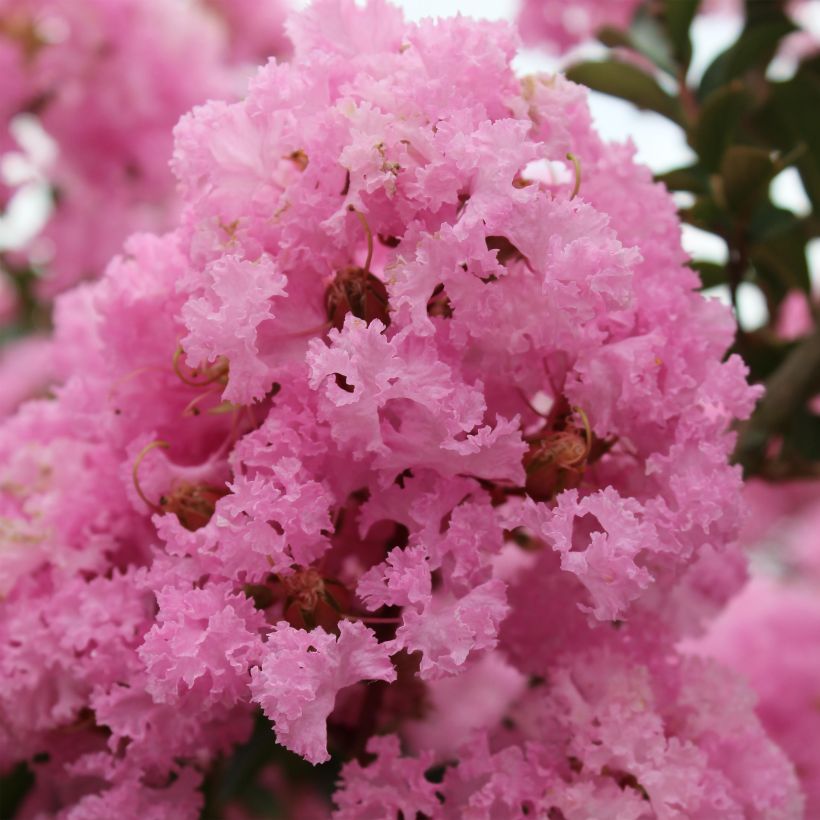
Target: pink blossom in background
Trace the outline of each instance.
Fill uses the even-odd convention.
[[[820,714],[817,706],[820,695],[820,651],[817,638],[820,633],[820,586],[815,578],[813,583],[756,578],[733,601],[712,627],[707,637],[696,645],[696,651],[716,658],[749,680],[757,698],[757,712],[768,733],[795,763],[796,770],[807,797],[806,817],[814,817],[820,810]]]
[[[24,337],[7,343],[0,348],[0,382],[3,386],[0,396],[0,418],[5,418],[15,410],[21,402],[30,398],[39,397],[48,390],[48,386],[57,376],[54,365],[54,354],[51,340],[40,334]]]
[[[247,62],[254,65],[266,62],[269,57],[280,57],[290,53],[290,45],[284,30],[284,22],[291,4],[278,0],[265,0],[261,3],[256,0],[202,0],[205,7],[215,13],[227,27],[232,51],[233,59]]]
[[[529,43],[546,45],[551,51],[563,53],[583,41],[595,36],[600,29],[609,26],[623,29],[628,27],[633,15],[643,0],[582,0],[568,3],[561,0],[524,0],[518,24],[524,40]]]
[[[807,797],[806,817],[813,817],[820,809],[820,744],[817,739],[820,720],[817,704],[820,697],[820,657],[817,638],[820,633],[820,508],[816,481],[793,482],[773,485],[754,479],[747,484],[744,492],[752,514],[742,533],[742,541],[753,557],[758,572],[711,625],[704,637],[686,644],[687,651],[715,658],[748,680],[757,698],[756,711],[769,734],[795,763],[796,770]]]
[[[794,290],[787,294],[781,305],[778,320],[777,333],[780,338],[791,341],[799,338],[810,332],[813,325],[811,312],[812,307],[806,295],[801,291]]]
[[[245,32],[229,28],[227,20],[195,0],[1,0],[0,5],[0,63],[3,134],[0,138],[0,150],[16,149],[7,132],[9,120],[20,112],[33,112],[57,146],[57,159],[38,171],[54,190],[54,212],[32,249],[37,260],[45,259],[49,276],[43,280],[42,294],[49,298],[80,280],[97,276],[128,235],[136,230],[163,230],[175,221],[177,210],[173,177],[168,168],[172,145],[171,130],[181,115],[195,104],[214,98],[235,97],[241,88],[241,71],[236,57],[262,59],[264,50],[285,47],[281,32],[282,4],[268,1],[269,15],[279,21],[275,37],[272,22],[253,30],[256,40],[248,45]]]
[[[562,54],[587,40],[594,39],[603,28],[628,29],[635,13],[643,6],[652,7],[646,0],[574,0],[570,3],[563,0],[523,0],[517,23],[526,44],[543,46],[553,53]],[[785,40],[781,53],[794,59],[813,54],[818,50],[817,38],[808,31],[796,32]],[[697,11],[702,14],[718,14],[736,17],[744,14],[744,0],[702,0]],[[807,0],[790,0],[786,10],[793,16],[799,16],[805,7],[811,5]],[[645,59],[631,53],[626,49],[619,49],[621,59]]]
[[[383,1],[321,0],[288,22],[294,57],[259,69],[242,100],[198,106],[176,126],[174,161],[182,202],[180,222],[171,233],[133,235],[99,281],[71,289],[56,304],[54,399],[28,403],[0,426],[0,764],[28,760],[38,780],[22,816],[121,817],[196,818],[203,804],[202,780],[214,762],[248,739],[261,711],[275,742],[310,762],[345,761],[333,811],[338,819],[424,814],[433,817],[799,818],[804,803],[792,763],[764,732],[747,685],[715,663],[677,654],[678,641],[699,634],[745,580],[739,469],[729,466],[732,419],[748,415],[757,396],[738,357],[723,358],[735,330],[728,310],[699,296],[697,276],[686,264],[674,202],[627,146],[605,144],[592,128],[584,90],[557,76],[516,77],[510,66],[519,41],[509,26],[460,18],[411,24]],[[454,713],[462,691],[473,706]]]
[[[741,529],[740,538],[742,544],[748,551],[758,553],[771,547],[776,553],[776,560],[781,563],[795,564],[795,556],[801,553],[802,549],[799,538],[791,533],[809,531],[817,498],[817,486],[813,481],[796,480],[772,483],[751,477],[744,485],[743,491],[748,513]]]

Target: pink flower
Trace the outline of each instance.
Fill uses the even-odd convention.
[[[251,693],[274,724],[279,742],[316,764],[328,760],[326,722],[334,706],[337,692],[362,680],[394,681],[395,672],[386,647],[379,645],[370,631],[361,624],[342,621],[340,625],[340,636],[336,638],[320,629],[306,632],[281,624],[272,632],[267,641],[261,667],[253,669],[251,675]]]
[[[139,652],[149,675],[149,691],[156,701],[175,703],[184,691],[195,691],[205,704],[221,701],[230,705],[247,697],[247,684],[243,685],[242,676],[258,659],[262,645],[259,633],[264,619],[244,595],[231,595],[231,589],[213,585],[203,589],[193,589],[183,593],[177,588],[167,588],[157,593],[159,611],[156,624],[147,634]]]
[[[396,736],[372,737],[366,750],[377,757],[375,762],[365,768],[354,762],[348,765],[344,772],[341,787],[335,797],[338,809],[333,816],[338,820],[373,820],[401,812],[405,817],[414,816],[420,812],[434,817],[439,807],[435,794],[435,785],[425,779],[425,771],[433,762],[433,754],[426,754],[418,758],[401,758],[399,740]]]
[[[181,115],[205,100],[235,96],[241,89],[241,61],[285,53],[289,48],[282,31],[285,6],[276,0],[265,2],[264,15],[233,3],[213,3],[225,16],[215,14],[211,4],[193,0],[168,4],[159,0],[128,0],[115,4],[100,0],[6,0],[3,5],[4,27],[0,55],[2,129],[0,151],[21,150],[7,131],[11,118],[22,112],[32,112],[55,144],[56,156],[50,159],[34,158],[38,175],[55,190],[55,207],[50,219],[31,247],[37,258],[49,249],[48,274],[40,291],[49,298],[81,280],[98,275],[129,234],[138,230],[166,230],[177,219],[178,205],[168,164],[172,148],[171,130]]]
[[[186,115],[174,131],[182,215],[171,234],[132,237],[100,281],[66,293],[57,306],[55,398],[28,404],[0,426],[0,601],[2,759],[11,763],[48,749],[38,784],[63,811],[114,811],[129,795],[185,817],[174,790],[164,799],[154,784],[185,782],[185,793],[254,730],[312,762],[354,759],[368,746],[378,760],[347,764],[337,802],[343,816],[378,816],[385,809],[440,817],[603,816],[612,805],[625,817],[798,817],[801,799],[792,769],[762,731],[743,688],[708,664],[681,661],[673,647],[702,626],[742,584],[740,475],[729,463],[732,419],[749,414],[756,398],[738,358],[723,359],[734,332],[729,311],[702,298],[682,248],[674,202],[626,148],[604,144],[593,130],[582,90],[559,78],[517,78],[510,65],[518,42],[509,27],[465,19],[407,24],[388,3],[319,0],[288,24],[295,46],[291,62],[262,67],[239,102],[210,102]],[[462,683],[472,705],[453,717],[451,744],[428,729]],[[579,191],[569,151],[584,163]]]
[[[639,0],[587,0],[568,4],[555,0],[526,0],[519,23],[524,39],[530,42],[544,42],[553,50],[563,52],[594,35],[603,27],[627,28],[633,14],[640,4]]]

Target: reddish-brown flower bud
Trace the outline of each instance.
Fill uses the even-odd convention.
[[[564,430],[551,433],[539,441],[533,443],[524,457],[524,465],[526,473],[526,491],[535,501],[547,501],[563,490],[577,487],[580,483],[586,464],[588,453],[588,447],[582,435],[573,430]]]
[[[334,579],[324,577],[315,567],[301,568],[286,576],[280,576],[279,581],[284,595],[283,618],[294,627],[309,630],[319,626],[328,631],[334,631],[350,604],[350,594],[342,584]]]
[[[339,271],[325,293],[325,304],[328,320],[335,327],[339,329],[343,327],[345,316],[349,313],[369,323],[377,318],[386,326],[390,325],[387,290],[383,282],[363,268],[348,267]]]
[[[593,441],[592,433],[586,416],[581,410],[576,408],[575,412],[580,418],[583,426],[580,428],[571,423],[568,416],[563,417],[560,422],[562,429],[547,429],[531,439],[529,449],[523,459],[526,476],[525,490],[535,501],[548,501],[564,490],[578,487],[589,459]]]
[[[439,316],[445,318],[451,318],[453,314],[453,308],[445,290],[444,285],[440,283],[434,290],[427,304],[427,313],[431,316]]]
[[[216,501],[228,494],[228,489],[210,485],[196,484],[180,481],[174,485],[170,492],[159,499],[159,507],[161,511],[175,514],[183,526],[188,530],[195,531],[205,526],[210,520],[215,510]]]

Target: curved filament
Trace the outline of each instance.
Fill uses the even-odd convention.
[[[169,449],[170,445],[168,442],[161,440],[156,440],[151,442],[142,449],[135,460],[132,470],[132,477],[134,486],[137,493],[141,500],[153,511],[159,513],[163,513],[164,511],[161,506],[148,499],[141,487],[139,480],[139,468],[146,455],[153,450],[158,448],[165,449]]]
[[[181,359],[184,353],[181,345],[178,345],[173,356],[173,368],[174,372],[183,383],[189,386],[196,387],[200,387],[207,386],[222,379],[225,375],[226,370],[224,366],[218,364],[213,366],[212,370],[212,374],[203,380],[192,380],[182,372],[181,365]]]

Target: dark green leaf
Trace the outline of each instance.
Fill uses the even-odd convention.
[[[707,69],[702,79],[698,93],[699,98],[703,100],[720,87],[741,76],[751,69],[756,68],[764,72],[775,53],[782,38],[797,29],[794,23],[781,11],[773,12],[751,18],[738,39],[732,46],[717,57]]]
[[[600,62],[585,62],[574,65],[566,72],[569,79],[587,86],[593,90],[620,98],[633,103],[639,108],[654,111],[678,123],[682,120],[680,104],[676,99],[663,90],[654,78],[635,66],[627,63],[609,60]]]
[[[675,57],[684,66],[688,66],[691,59],[692,49],[690,37],[690,27],[701,0],[664,0],[663,10],[666,27]]]
[[[755,242],[751,245],[749,253],[757,276],[770,304],[778,305],[790,290],[797,289],[809,293],[811,285],[805,246],[800,226],[796,225],[790,230],[764,240]]]
[[[746,25],[765,25],[778,22],[783,16],[784,0],[744,0]]]
[[[769,183],[778,169],[768,150],[750,146],[736,145],[726,149],[720,168],[720,175],[715,181],[720,184],[722,190],[715,193],[719,201],[722,195],[723,202],[729,211],[741,219],[748,219],[767,192]]]
[[[806,58],[800,65],[798,73],[806,77],[812,77],[820,81],[820,54],[815,54]]]
[[[797,244],[804,245],[807,239],[804,220],[796,216],[792,211],[778,207],[767,201],[755,211],[748,228],[750,238],[752,242],[765,242],[788,233],[797,236]]]
[[[805,407],[791,415],[788,428],[784,432],[782,452],[787,457],[792,454],[796,455],[803,459],[814,461],[820,460],[820,416],[814,414]]]
[[[597,38],[601,43],[609,48],[632,48],[632,42],[628,32],[622,29],[611,26],[605,26],[597,31]]]
[[[639,10],[635,16],[629,30],[629,38],[634,50],[646,57],[661,69],[674,77],[677,73],[677,68],[673,54],[673,49],[666,32],[657,19],[643,10]]]
[[[708,178],[697,165],[679,168],[655,176],[656,181],[664,183],[670,191],[688,191],[694,193],[706,193],[708,190]]]
[[[710,171],[716,170],[719,166],[725,150],[733,140],[739,121],[751,104],[750,96],[744,89],[742,83],[736,81],[718,89],[709,96],[704,103],[697,123],[694,128],[692,136],[692,144],[699,156],[704,167]]]
[[[679,213],[682,220],[694,226],[713,233],[723,234],[732,226],[726,213],[715,201],[710,195],[698,196],[693,206],[681,209]]]
[[[807,236],[804,221],[798,218],[790,211],[776,207],[770,202],[764,202],[755,212],[748,226],[749,254],[753,267],[754,280],[765,294],[770,314],[774,315],[788,292],[797,289],[808,293],[811,287],[806,250]]]
[[[820,209],[820,61],[810,61],[803,64],[794,77],[788,82],[773,84],[769,103],[762,111],[757,123],[759,129],[768,136],[783,152],[789,152],[801,146],[806,147],[796,163],[808,196],[815,210]]]
[[[216,761],[207,774],[202,789],[205,796],[205,806],[200,820],[224,820],[230,809],[244,808],[247,815],[256,818],[274,820],[285,820],[292,817],[287,805],[289,795],[276,792],[265,783],[264,771],[272,765],[282,772],[287,787],[298,791],[301,784],[307,784],[315,795],[329,798],[338,777],[340,762],[336,759],[316,767],[276,743],[276,738],[269,721],[259,714],[251,737],[247,742],[237,747],[228,755]]]
[[[728,280],[727,270],[725,266],[717,263],[701,260],[692,260],[689,265],[700,274],[701,286],[704,289],[726,284]]]
[[[780,340],[773,338],[771,334],[765,331],[760,331],[753,333],[747,333],[743,338],[742,348],[738,343],[733,352],[740,352],[750,369],[750,382],[761,382],[767,380],[782,364],[794,347],[794,343],[783,344]]]
[[[665,31],[654,17],[644,11],[639,10],[628,30],[610,26],[603,27],[597,33],[598,40],[609,48],[625,48],[634,51],[650,60],[660,69],[674,76],[679,72],[672,53],[672,47]]]

